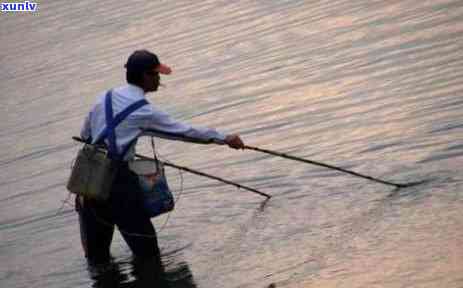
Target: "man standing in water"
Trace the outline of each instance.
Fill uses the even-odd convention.
[[[156,136],[189,142],[197,142],[225,144],[234,149],[244,149],[244,144],[238,135],[225,135],[213,129],[201,127],[194,127],[174,120],[166,113],[147,103],[134,111],[110,132],[107,137],[101,140],[97,139],[106,128],[107,120],[108,106],[112,106],[112,115],[116,115],[138,101],[144,102],[146,93],[157,91],[160,84],[160,74],[168,75],[172,72],[169,67],[161,63],[156,55],[146,50],[139,50],[131,54],[125,66],[126,72],[127,85],[113,89],[100,96],[86,118],[81,133],[81,137],[88,142],[102,144],[108,147],[112,146],[112,151],[116,151],[115,155],[110,155],[121,162],[108,201],[101,203],[80,197],[76,198],[76,208],[79,214],[81,238],[85,254],[90,262],[96,264],[108,262],[110,258],[110,246],[112,239],[115,225],[117,225],[124,239],[137,258],[160,258],[155,229],[151,222],[149,217],[142,209],[137,175],[128,168],[128,162],[135,156],[135,146],[138,136]]]

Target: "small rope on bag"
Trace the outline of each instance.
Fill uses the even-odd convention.
[[[153,157],[155,161],[156,169],[158,171],[163,171],[160,173],[165,173],[164,168],[161,164],[161,160],[158,158],[155,147],[154,137],[151,137],[151,144],[153,153]],[[180,190],[177,196],[174,200],[175,205],[177,205],[177,203],[180,199],[180,197],[183,191],[183,182],[184,184],[183,174],[181,170],[179,170],[180,182]],[[167,225],[171,215],[172,211],[170,211],[169,213],[168,211],[166,218],[164,222],[161,226],[158,231],[161,232]],[[163,160],[167,163],[169,161]]]

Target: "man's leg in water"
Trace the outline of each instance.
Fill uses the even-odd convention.
[[[128,245],[136,257],[141,258],[156,258],[160,260],[160,254],[155,229],[149,216],[143,211],[141,193],[138,182],[138,176],[127,169],[121,171],[116,184],[112,192],[114,192],[112,199],[113,201],[112,206],[114,214],[114,221]]]
[[[109,262],[110,258],[110,245],[112,240],[114,229],[110,215],[109,208],[90,201],[79,201],[77,196],[76,201],[76,209],[79,215],[80,232],[83,249],[86,257],[91,264],[100,264]]]

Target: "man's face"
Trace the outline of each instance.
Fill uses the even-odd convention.
[[[152,92],[157,91],[160,83],[160,77],[159,73],[153,70],[149,71],[144,72],[144,84],[143,82],[145,92]]]

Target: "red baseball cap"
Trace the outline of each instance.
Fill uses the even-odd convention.
[[[131,72],[143,72],[153,70],[161,74],[167,75],[172,73],[172,69],[168,66],[160,62],[157,55],[147,50],[135,50],[129,57],[124,67]]]

